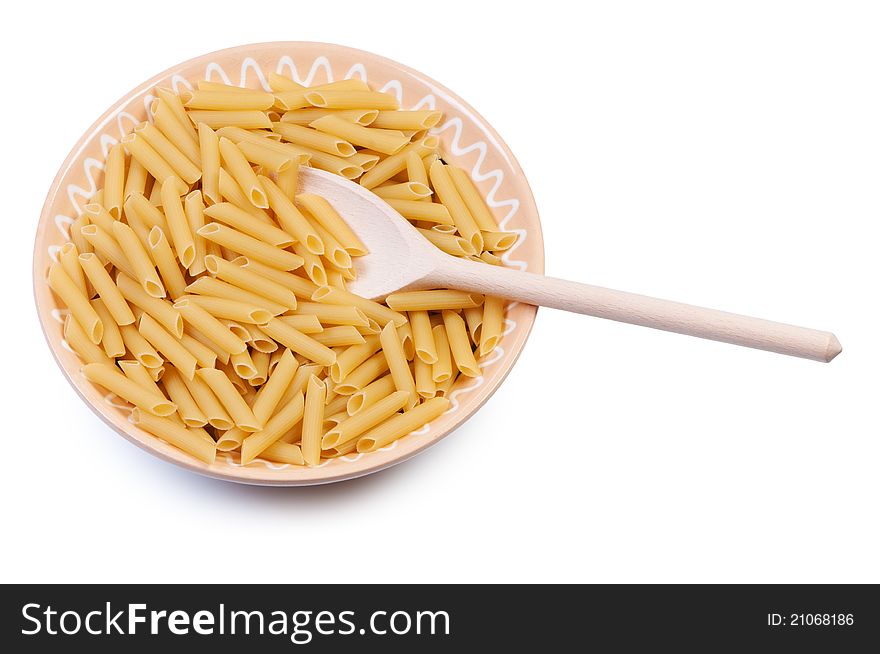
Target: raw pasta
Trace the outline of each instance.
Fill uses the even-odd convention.
[[[468,173],[443,161],[437,137],[426,133],[443,119],[436,110],[400,111],[395,96],[376,91],[358,79],[306,88],[279,74],[271,74],[269,92],[202,80],[189,92],[156,89],[149,122],[142,123],[108,151],[103,184],[71,226],[71,238],[48,273],[49,285],[69,311],[63,328],[67,344],[82,360],[84,377],[132,405],[131,422],[210,466],[220,450],[242,465],[260,465],[259,459],[292,466],[315,466],[350,453],[375,452],[449,410],[449,395],[460,376],[480,375],[479,357],[489,355],[503,337],[505,303],[499,299],[445,289],[397,292],[378,303],[345,290],[367,249],[342,215],[322,196],[298,192],[299,166],[313,166],[352,179],[385,200],[436,246],[451,254],[501,266],[499,254],[515,245],[518,234],[501,229]]]

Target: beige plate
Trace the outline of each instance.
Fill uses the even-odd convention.
[[[34,291],[41,324],[54,357],[76,391],[102,419],[132,443],[168,461],[209,476],[237,482],[270,485],[307,485],[348,479],[375,472],[413,456],[452,432],[485,403],[511,370],[525,344],[535,318],[536,307],[512,304],[507,313],[506,333],[499,348],[483,361],[483,377],[463,380],[452,392],[452,409],[426,427],[375,453],[348,455],[311,468],[256,461],[242,468],[237,457],[220,452],[214,465],[206,464],[130,424],[125,403],[100,391],[80,375],[80,361],[67,347],[62,335],[62,315],[45,281],[46,272],[60,245],[67,241],[69,224],[102,180],[102,162],[112,144],[146,118],[152,90],[158,86],[181,88],[198,79],[209,79],[256,88],[264,86],[267,75],[274,70],[307,85],[353,77],[365,79],[375,88],[399,95],[403,109],[432,108],[443,110],[445,121],[434,131],[440,138],[444,159],[469,171],[503,227],[521,233],[519,245],[505,256],[508,265],[543,273],[543,242],[537,210],[529,186],[513,154],[481,116],[449,90],[413,69],[370,53],[331,44],[300,42],[276,42],[241,46],[201,56],[178,65],[145,82],[119,100],[88,129],[66,158],[50,189],[38,224],[34,254]]]

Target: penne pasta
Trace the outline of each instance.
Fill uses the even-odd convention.
[[[292,236],[276,226],[272,223],[267,223],[257,219],[249,213],[228,202],[222,202],[213,205],[204,210],[204,215],[238,230],[247,235],[276,247],[284,248],[292,244],[295,240]]]
[[[95,311],[102,323],[103,327],[103,332],[101,340],[101,345],[106,355],[111,359],[121,357],[125,354],[126,349],[119,327],[113,318],[103,301],[99,298],[95,298],[90,301],[91,306]]]
[[[482,251],[483,247],[483,238],[481,232],[453,182],[448,169],[441,161],[435,161],[431,166],[429,172],[431,183],[439,199],[448,209],[455,225],[464,239],[472,245],[475,253]]]
[[[324,109],[310,107],[287,111],[281,116],[280,122],[298,125],[307,125],[316,120],[328,115],[334,115],[344,120],[356,123],[360,125],[366,126],[373,122],[379,113],[377,110],[364,109],[344,110]]]
[[[94,253],[79,254],[78,261],[83,271],[117,325],[128,325],[135,322],[135,317],[119,288]]]
[[[301,448],[304,461],[309,467],[319,464],[322,441],[325,401],[327,391],[325,383],[314,375],[310,375],[305,396],[301,442]]]
[[[113,225],[113,235],[116,241],[123,250],[133,270],[135,277],[145,291],[150,295],[157,298],[162,298],[166,296],[166,291],[150,256],[135,233],[127,224],[117,221]]]
[[[273,124],[272,130],[288,141],[297,145],[338,157],[347,158],[357,153],[355,147],[345,139],[340,137],[336,134],[288,122],[281,121]],[[333,116],[325,116],[325,118],[333,118]],[[346,122],[340,118],[335,119]],[[345,123],[352,125],[356,123]]]
[[[436,418],[450,408],[450,401],[445,398],[435,397],[410,410],[396,416],[363,435],[357,442],[357,451],[362,453],[378,450]]]
[[[430,365],[437,363],[438,357],[437,351],[429,315],[425,310],[409,311],[408,316],[411,328],[415,357]]]
[[[270,267],[285,271],[293,270],[303,265],[302,257],[275,246],[256,239],[241,232],[213,221],[201,228],[197,233],[207,239],[240,254],[265,264]]]
[[[201,276],[185,288],[186,292],[202,296],[208,296],[230,300],[248,305],[252,308],[263,308],[271,315],[280,315],[286,311],[287,307],[269,300],[263,296],[213,277]],[[218,259],[216,255],[207,255]]]
[[[244,155],[235,143],[226,138],[220,136],[219,147],[222,161],[234,180],[243,191],[250,202],[256,207],[265,209],[269,207],[268,199],[260,181]]]
[[[272,122],[265,112],[256,110],[217,111],[211,110],[188,110],[187,115],[194,126],[202,123],[215,130],[230,126],[245,129],[256,129],[271,128]]]
[[[336,354],[331,349],[299,331],[285,322],[273,317],[272,319],[259,326],[271,337],[279,343],[310,360],[323,366],[332,366],[336,360]]]
[[[387,361],[396,389],[408,393],[406,407],[411,408],[416,405],[418,399],[411,370],[404,352],[402,341],[397,327],[392,323],[388,323],[382,331],[379,338],[383,353]]]
[[[198,123],[198,140],[202,169],[202,193],[209,204],[217,203],[221,200],[219,186],[220,157],[219,144],[219,139],[216,133],[206,123]]]
[[[134,133],[145,140],[153,149],[171,168],[176,176],[188,184],[194,184],[201,176],[201,171],[198,166],[188,159],[184,153],[173,143],[154,125],[148,122],[143,122],[135,128]],[[156,177],[164,183],[167,177]]]
[[[167,395],[176,406],[178,415],[187,427],[203,427],[208,423],[208,419],[200,408],[182,380],[175,368],[169,366],[162,378],[162,385]]]
[[[462,374],[471,377],[479,376],[480,368],[475,359],[464,321],[458,313],[448,310],[443,310],[442,315],[450,350],[454,364]]]
[[[147,313],[143,313],[138,322],[138,331],[150,344],[158,352],[178,369],[185,378],[192,379],[198,363],[195,356],[179,341],[180,337],[176,338],[170,333],[152,317]]]
[[[101,343],[104,330],[102,321],[90,303],[88,298],[66,273],[60,263],[54,263],[50,268],[48,276],[48,282],[51,289],[69,308],[71,314],[81,327],[92,343],[96,345]]]
[[[216,447],[211,439],[206,440],[196,433],[170,419],[156,416],[136,408],[131,415],[132,422],[147,431],[208,464],[214,463],[216,456]]]
[[[469,307],[475,307],[482,303],[483,297],[477,294],[450,290],[424,290],[420,291],[397,292],[387,296],[386,303],[393,309],[399,311],[421,311],[455,309],[461,309]]]
[[[337,88],[329,90],[313,90],[306,92],[304,96],[309,105],[322,108],[333,109],[361,109],[394,110],[399,108],[398,101],[393,95],[365,90],[341,90]]]
[[[371,127],[395,130],[425,130],[436,126],[442,117],[442,112],[433,110],[419,110],[417,111],[379,111],[376,118],[371,122]]]
[[[240,111],[255,110],[262,111],[270,109],[275,101],[273,94],[236,87],[221,90],[215,87],[210,89],[201,89],[181,92],[180,96],[185,108],[192,109],[223,111]]]
[[[173,414],[177,407],[160,393],[149,389],[129,379],[118,369],[107,364],[95,363],[89,363],[82,368],[82,373],[88,380],[105,388],[122,399],[152,414],[159,416],[167,416]]]
[[[151,105],[151,113],[154,124],[164,137],[169,141],[189,159],[191,163],[198,167],[202,166],[199,143],[197,139],[192,138],[193,131],[178,119],[166,100],[158,97]]]

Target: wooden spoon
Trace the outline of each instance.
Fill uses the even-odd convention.
[[[664,300],[490,265],[448,255],[431,244],[405,219],[375,194],[359,185],[333,174],[311,168],[301,168],[300,183],[302,191],[323,196],[345,220],[369,250],[369,254],[355,259],[357,278],[347,285],[351,292],[372,299],[380,299],[399,290],[446,288],[484,294],[642,326],[820,361],[829,362],[843,350],[838,339],[831,333]]]

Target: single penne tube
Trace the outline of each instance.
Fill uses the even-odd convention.
[[[364,172],[371,170],[379,162],[381,158],[378,154],[373,153],[366,150],[361,150],[346,159],[352,165],[359,167]]]
[[[134,132],[137,136],[142,137],[153,149],[173,170],[176,176],[188,184],[194,184],[201,176],[201,169],[194,163],[152,123],[145,122],[135,127]],[[164,183],[166,178],[158,178]]]
[[[381,327],[392,321],[397,327],[406,323],[406,316],[379,303],[356,295],[347,291],[323,285],[314,291],[311,298],[314,302],[331,305],[351,306],[360,310],[366,317],[376,320]]]
[[[273,268],[283,271],[293,270],[303,265],[303,258],[293,253],[261,241],[229,227],[212,221],[200,229],[198,235],[240,254]]]
[[[167,235],[171,241],[178,258],[183,266],[188,269],[195,259],[195,248],[193,235],[190,231],[189,224],[185,214],[182,202],[173,185],[167,180],[162,183],[161,194],[166,219],[169,231]]]
[[[295,396],[281,407],[267,422],[263,429],[245,438],[241,446],[241,464],[245,465],[251,462],[268,447],[277,441],[287,432],[303,419],[304,407],[304,397],[302,392],[298,392]]]
[[[312,194],[304,193],[296,196],[296,202],[306,209],[314,221],[335,237],[351,256],[361,256],[366,255],[368,251],[361,241],[344,220],[323,197]]]
[[[273,124],[273,131],[280,135],[286,140],[297,145],[338,157],[348,158],[356,153],[355,147],[345,139],[322,130],[282,121]],[[350,123],[338,118],[347,124],[354,125],[354,123]]]
[[[311,314],[301,314],[299,315],[284,315],[279,317],[279,319],[305,334],[317,334],[323,332],[324,328],[321,324],[318,316]]]
[[[393,110],[399,109],[399,103],[396,97],[389,94],[372,91],[348,90],[341,90],[337,89],[328,90],[312,90],[305,93],[305,98],[310,105],[321,108],[336,109],[362,109]]]
[[[104,261],[108,261],[117,269],[133,276],[134,272],[125,255],[112,236],[95,224],[90,224],[81,228],[81,233],[86,240],[90,243],[94,250],[94,255]]]
[[[253,110],[226,111],[204,110],[188,110],[187,115],[194,125],[202,123],[215,130],[225,127],[236,127],[244,129],[256,129],[271,128],[272,122],[268,115],[263,111]]]
[[[413,339],[411,326],[409,322],[408,322],[398,328],[398,331],[403,349],[405,357],[408,361],[412,361],[415,357],[415,348]]]
[[[93,293],[91,292],[82,268],[78,259],[79,253],[75,245],[71,242],[67,242],[60,248],[58,259],[59,263],[64,271],[84,296],[88,298],[92,297]]]
[[[260,457],[266,460],[278,463],[284,463],[294,465],[305,465],[305,460],[301,449],[298,445],[291,443],[287,443],[279,441],[275,442],[261,452]]]
[[[375,120],[379,112],[375,110],[364,109],[346,110],[323,109],[312,107],[298,109],[287,111],[280,117],[280,122],[298,125],[307,125],[312,122],[327,115],[334,115],[344,120],[356,123],[360,125],[366,126]]]
[[[123,295],[98,258],[94,253],[79,254],[78,261],[83,271],[117,325],[128,325],[135,322],[135,317]]]
[[[282,345],[314,362],[324,366],[332,366],[336,360],[336,353],[328,347],[320,343],[281,320],[274,318],[260,326],[268,335]]]
[[[352,395],[347,397],[346,410],[349,415],[355,415],[361,411],[374,404],[381,399],[388,396],[396,390],[392,376],[388,374],[373,381]]]
[[[498,344],[503,334],[504,313],[505,303],[504,299],[491,296],[487,296],[484,303],[482,327],[480,336],[479,351],[480,356],[484,356],[492,352]]]
[[[249,335],[247,342],[254,351],[252,357],[258,352],[269,354],[276,352],[279,348],[278,344],[262,330],[254,324],[244,323],[242,326],[248,331]]]
[[[148,313],[143,313],[138,322],[138,331],[161,355],[175,366],[186,378],[191,379],[195,373],[197,362],[196,357],[179,341],[180,337],[176,338],[170,333]]]
[[[261,183],[244,155],[235,143],[224,137],[220,137],[219,147],[222,161],[230,174],[244,192],[249,201],[258,208],[268,208],[269,204]]]
[[[183,319],[215,343],[233,355],[247,350],[247,344],[232,332],[221,322],[196,302],[191,301],[187,298],[180,298],[173,306],[179,311]]]
[[[434,110],[417,110],[415,111],[379,111],[375,120],[371,123],[371,127],[394,130],[415,130],[419,131],[429,129],[436,126],[442,118],[442,112]]]
[[[158,98],[165,102],[168,106],[172,113],[184,128],[192,141],[198,143],[198,137],[196,131],[187,115],[187,112],[182,103],[179,95],[171,89],[163,88],[157,88],[155,91]]]
[[[405,171],[408,181],[414,182],[422,184],[426,187],[430,185],[429,177],[426,169],[423,160],[416,151],[410,150],[407,154],[405,159],[406,165]]]
[[[242,111],[253,110],[264,111],[270,109],[275,101],[273,94],[247,89],[239,88],[235,90],[200,89],[191,91],[185,90],[180,93],[181,100],[187,109],[211,110],[220,111]]]
[[[80,254],[91,253],[95,250],[82,234],[82,228],[89,224],[87,216],[81,215],[74,220],[70,225],[69,230],[69,235],[70,239]]]
[[[403,391],[396,391],[378,400],[371,405],[344,420],[324,434],[321,444],[322,449],[333,448],[351,441],[378,424],[388,419],[406,406],[409,399],[408,393]]]
[[[105,364],[112,367],[114,364],[114,360],[107,356],[103,348],[93,343],[74,317],[69,313],[65,318],[63,329],[63,333],[64,339],[70,349],[82,359],[84,363],[92,363]]]
[[[389,198],[383,198],[388,204],[405,218],[418,221],[453,226],[453,222],[448,210],[444,205],[438,203],[426,202],[419,200],[405,200]]]
[[[191,137],[192,130],[180,122],[166,101],[161,98],[156,98],[150,108],[154,123],[157,129],[197,167],[201,167],[202,163],[200,154],[199,143]]]
[[[301,144],[295,146],[308,156],[309,166],[339,175],[349,180],[353,180],[359,177],[364,173],[364,169],[353,161],[353,155],[348,157],[341,157],[318,150]]]
[[[162,366],[164,360],[159,354],[140,333],[134,324],[120,326],[120,330],[125,346],[129,353],[135,357],[141,364],[148,368],[154,369]]]
[[[191,379],[177,371],[179,380],[183,383],[201,411],[206,417],[209,424],[217,430],[228,430],[234,427],[232,419],[221,403],[201,377],[194,375]]]
[[[251,409],[232,383],[222,371],[211,368],[200,368],[197,374],[206,384],[218,399],[237,427],[246,432],[257,432],[263,427],[263,423],[256,418]]]
[[[448,380],[452,375],[453,371],[451,353],[445,328],[443,324],[438,324],[433,327],[432,331],[437,352],[437,358],[432,367],[432,378],[436,384],[442,383]]]
[[[298,185],[299,171],[300,166],[298,162],[294,162],[288,169],[279,172],[276,176],[276,184],[285,196],[292,200],[295,196]]]
[[[403,348],[403,344],[397,327],[392,323],[388,323],[380,334],[380,342],[397,390],[408,393],[407,407],[412,408],[418,401],[418,396],[416,392],[413,377]]]
[[[175,368],[169,366],[162,378],[161,383],[167,395],[177,407],[177,413],[187,427],[203,427],[208,423],[208,419],[198,405],[181,379],[179,374]]]
[[[474,356],[464,320],[457,312],[445,309],[442,313],[443,321],[453,361],[460,372],[469,377],[476,377],[480,375],[481,370]]]
[[[214,464],[216,457],[216,446],[210,438],[206,440],[193,431],[167,418],[159,417],[135,408],[132,412],[131,418],[132,422],[146,431],[208,464]]]
[[[406,169],[406,162],[409,152],[414,151],[422,157],[436,150],[439,140],[434,136],[427,136],[419,141],[409,145],[399,152],[389,156],[379,162],[361,177],[359,183],[366,188],[371,189],[388,180]]]
[[[188,191],[188,187],[168,162],[165,161],[162,157],[142,135],[134,132],[125,136],[121,141],[130,155],[135,159],[156,179],[156,183],[160,183],[166,180],[172,180],[178,194],[182,195]]]
[[[418,231],[428,240],[437,247],[445,252],[454,256],[464,257],[475,255],[476,251],[471,243],[463,237],[432,230],[417,228]]]
[[[202,308],[215,317],[243,323],[264,324],[274,317],[270,311],[262,307],[224,298],[202,295],[188,295],[180,299],[186,299]]]
[[[226,349],[221,347],[198,330],[191,325],[185,327],[185,334],[191,337],[191,341],[196,341],[212,351],[218,361],[222,364],[228,363],[230,354]],[[227,326],[226,322],[220,321],[225,326]]]
[[[481,252],[483,248],[483,239],[482,234],[455,185],[449,172],[449,167],[438,160],[431,165],[429,172],[431,183],[439,199],[448,209],[455,225],[464,238],[472,245],[476,253]]]
[[[218,452],[230,452],[238,450],[248,433],[236,427],[217,435],[216,447]]]
[[[125,175],[125,151],[122,143],[118,143],[109,150],[104,168],[104,204],[112,217],[118,220],[121,216],[124,197]]]
[[[484,252],[479,255],[479,257],[482,261],[491,265],[503,265],[503,260],[498,256],[490,252]]]
[[[173,414],[177,407],[160,393],[151,390],[129,379],[117,368],[104,364],[87,364],[82,369],[83,374],[88,380],[105,388],[122,399],[154,415],[165,416]]]
[[[88,337],[91,342],[96,345],[101,343],[104,327],[100,318],[81,289],[66,273],[60,263],[55,263],[49,268],[48,281],[51,290],[62,300]]]
[[[130,159],[126,173],[125,182],[123,189],[123,203],[131,195],[136,193],[141,195],[145,192],[148,178],[148,172],[138,160],[132,157]]]
[[[89,302],[99,317],[103,325],[103,332],[100,344],[107,356],[111,359],[125,355],[125,346],[118,326],[107,309],[104,303],[98,297]]]
[[[191,335],[190,333],[185,332],[179,339],[181,345],[195,357],[199,366],[206,367],[214,367],[217,360],[217,355],[213,349]]]
[[[184,211],[187,221],[190,233],[193,239],[194,253],[193,260],[187,268],[190,275],[198,275],[204,272],[204,258],[206,254],[206,240],[197,235],[197,231],[205,224],[204,213],[204,197],[201,190],[195,190],[186,195],[184,199]]]
[[[452,290],[424,290],[422,291],[408,291],[392,293],[386,297],[386,304],[392,309],[398,311],[423,311],[451,309],[459,309],[479,306],[483,301],[483,295]]]
[[[131,304],[139,308],[151,316],[166,329],[179,338],[183,333],[183,323],[179,313],[167,301],[148,295],[136,281],[121,271],[116,278],[116,283],[124,298]]]
[[[498,252],[504,251],[509,249],[518,241],[519,234],[515,232],[493,231],[482,231],[483,240],[485,249],[489,251]]]
[[[263,296],[213,277],[201,276],[185,288],[188,293],[205,296],[209,296],[231,300],[267,310],[272,315],[279,315],[285,312],[289,307],[270,301]],[[216,255],[207,255],[218,258]]]
[[[257,375],[248,380],[250,385],[254,387],[258,387],[265,383],[268,376],[268,366],[270,357],[269,353],[256,350],[252,350],[250,354],[254,365],[257,371]]]
[[[290,349],[284,349],[275,366],[270,373],[266,382],[257,394],[252,405],[252,409],[256,418],[265,423],[274,414],[275,410],[291,383],[299,365]]]
[[[352,395],[366,386],[377,378],[389,370],[388,360],[383,352],[380,351],[369,357],[362,363],[348,373],[341,382],[338,382],[334,389],[339,395]]]
[[[325,400],[327,391],[326,386],[317,376],[311,375],[308,382],[304,402],[304,409],[302,425],[301,450],[306,464],[312,466],[316,465],[320,462],[321,445],[322,441]]]
[[[416,311],[409,311],[408,316],[411,327],[415,356],[419,359],[428,364],[433,364],[437,362],[438,356],[429,315],[426,310],[420,310]]]
[[[205,261],[206,269],[213,275],[221,280],[238,287],[258,296],[269,299],[274,303],[288,309],[297,309],[297,301],[295,293],[290,289],[250,270],[210,254]]]
[[[338,325],[340,326],[331,327],[324,329],[320,332],[313,335],[312,338],[318,342],[331,348],[335,347],[356,345],[364,343],[365,339],[355,327],[351,325]]]
[[[368,326],[368,321],[367,316],[357,307],[322,303],[318,302],[300,302],[297,307],[292,313],[297,314],[309,314],[317,316],[318,320],[324,325],[339,325]]]
[[[331,114],[320,118],[310,123],[309,127],[333,137],[337,137],[345,142],[367,148],[388,155],[397,153],[409,144],[409,139],[398,131],[366,127]],[[354,147],[348,155],[354,154]],[[347,156],[341,153],[335,153],[344,156]]]
[[[462,314],[465,320],[467,328],[472,341],[475,345],[479,345],[483,316],[483,306],[467,307],[462,310]]]
[[[357,452],[372,452],[382,448],[394,441],[420,428],[427,423],[435,419],[449,409],[450,403],[447,398],[435,397],[404,413],[395,416],[363,435],[357,442]]]
[[[125,253],[136,275],[135,279],[140,283],[145,292],[154,297],[161,298],[166,296],[166,292],[152,259],[131,227],[117,220],[113,226],[113,236]]]
[[[143,220],[141,215],[137,212],[126,213],[124,220],[135,234],[142,247],[148,254],[152,261],[152,255],[149,250],[149,232],[151,228]]]
[[[206,124],[198,123],[198,142],[201,160],[202,172],[202,192],[209,205],[220,201],[219,180],[219,174],[221,163],[219,147],[219,138],[212,128]]]
[[[213,205],[204,210],[204,214],[210,218],[234,228],[243,233],[274,246],[283,248],[292,244],[295,240],[292,236],[273,224],[260,221],[249,213],[228,202],[222,202]]]
[[[327,277],[321,256],[317,255],[310,251],[301,243],[295,243],[292,247],[294,253],[303,259],[303,269],[310,280],[317,285],[322,286],[327,285]]]
[[[242,153],[250,163],[258,165],[269,171],[277,174],[286,171],[292,166],[298,164],[300,161],[289,154],[282,153],[275,150],[260,143],[248,142],[242,142],[237,145]]]
[[[246,257],[235,257],[231,262],[254,272],[283,286],[290,289],[299,297],[306,299],[311,299],[312,295],[319,287],[308,279],[268,266],[256,260]]]
[[[427,363],[421,359],[415,357],[413,373],[416,391],[421,399],[429,399],[436,396],[436,385],[433,379],[433,368],[431,364]]]
[[[403,200],[420,201],[431,197],[432,192],[429,186],[418,182],[407,181],[402,183],[376,187],[372,189],[375,194],[384,200]]]
[[[467,172],[460,168],[448,165],[447,171],[459,195],[479,229],[485,232],[494,232],[498,230],[498,224]]]
[[[333,268],[325,268],[328,281],[326,285],[343,290],[346,290],[346,282],[345,277],[340,270]]]

